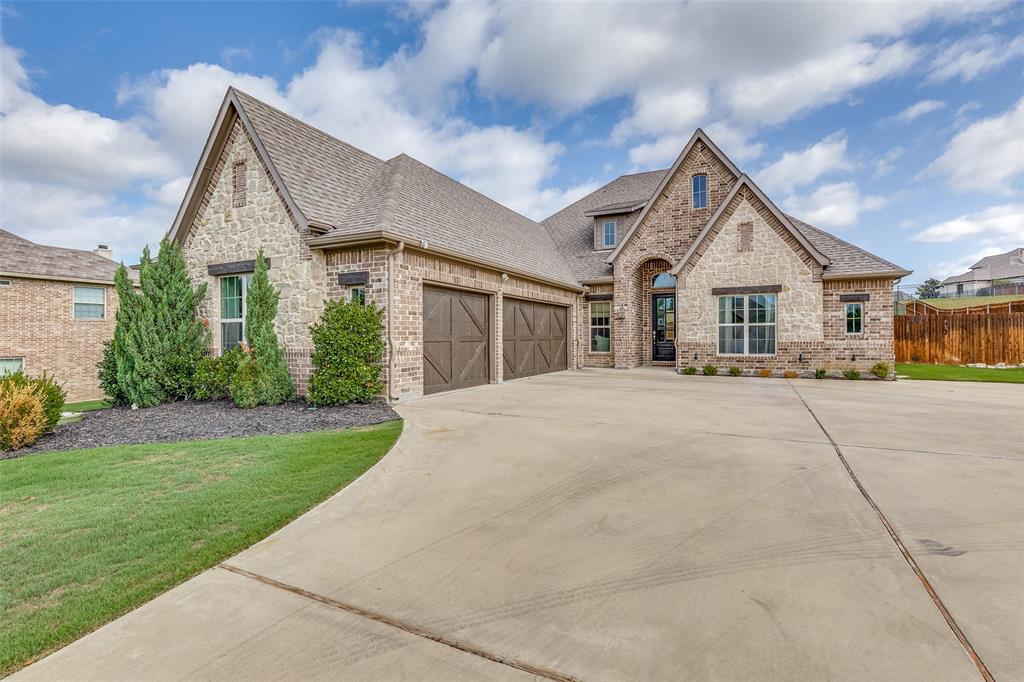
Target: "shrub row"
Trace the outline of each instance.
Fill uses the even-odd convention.
[[[879,379],[887,379],[890,373],[890,364],[883,362],[878,362],[871,368],[870,373]],[[708,364],[699,369],[704,376],[717,376],[720,368],[714,365]],[[844,378],[850,380],[856,380],[861,378],[861,372],[856,369],[848,369],[841,372]],[[826,379],[828,371],[823,368],[819,368],[814,371],[814,379]],[[756,375],[762,377],[773,377],[773,370],[763,368],[755,371]],[[728,368],[729,375],[736,377],[743,375],[743,370],[739,367],[733,366]],[[800,376],[799,372],[792,370],[785,370],[782,375],[788,379],[794,379]],[[698,371],[697,367],[687,366],[680,371],[686,375],[695,375]]]

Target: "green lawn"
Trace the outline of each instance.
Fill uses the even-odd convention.
[[[91,400],[85,401],[66,403],[63,408],[63,411],[68,412],[83,412],[109,408],[111,406],[104,400]]]
[[[997,295],[995,296],[972,296],[926,299],[921,299],[923,302],[940,309],[949,310],[970,307],[989,305],[997,305],[1012,301],[1019,301],[1024,300],[1024,296],[1020,295]]]
[[[911,379],[922,380],[966,381],[1008,383],[1024,383],[1024,369],[1020,368],[1008,369],[998,369],[978,368],[944,365],[918,364],[906,364],[896,363],[896,375],[905,375]]]
[[[120,615],[258,541],[354,480],[387,453],[401,432],[401,421],[341,431],[90,449],[38,455],[0,461],[0,677]]]

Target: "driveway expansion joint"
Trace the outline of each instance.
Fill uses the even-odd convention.
[[[852,481],[875,513],[900,552],[919,580],[940,613],[986,682],[995,682],[994,678],[951,614],[894,528],[856,475],[839,446],[816,414],[793,383],[787,380],[793,391],[827,438]]]
[[[498,664],[557,682],[579,682],[578,678],[545,668],[502,656],[436,633],[430,632],[419,627],[364,608],[353,605],[270,578],[227,563],[220,563],[217,567],[222,569],[267,585],[382,624],[403,631],[407,633]]]

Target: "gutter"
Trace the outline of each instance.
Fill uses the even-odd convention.
[[[845,273],[830,275],[827,271],[822,274],[822,280],[841,280],[864,279],[900,279],[910,275],[914,271],[902,270],[897,271],[883,272],[878,271],[859,273]]]
[[[524,271],[510,268],[502,264],[464,254],[457,251],[431,245],[425,240],[421,240],[418,246],[409,246],[410,249],[439,255],[482,266],[500,273],[506,273],[559,288],[580,293],[584,291],[583,286],[577,283],[571,284]],[[384,230],[373,230],[355,234],[321,237],[307,241],[309,247],[324,248],[352,246],[365,243],[384,241],[385,242],[403,243],[409,238]]]
[[[53,276],[27,273],[5,272],[0,270],[0,277],[7,277],[19,279],[26,279],[50,281],[65,282],[114,286],[115,284],[114,279],[106,280],[60,276]],[[139,288],[139,281],[129,279],[132,281],[133,286]]]

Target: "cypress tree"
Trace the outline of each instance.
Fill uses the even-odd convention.
[[[258,254],[246,297],[245,331],[248,348],[233,377],[231,387],[232,398],[238,406],[246,408],[258,405],[277,404],[295,397],[295,389],[285,362],[283,349],[279,346],[273,324],[277,314],[279,295],[269,280],[265,258],[261,247]]]
[[[194,389],[194,380],[199,361],[206,355],[207,333],[196,311],[206,295],[206,283],[194,286],[188,274],[182,250],[179,244],[164,238],[160,246],[157,259],[144,286],[144,295],[153,302],[154,339],[159,373],[157,379],[166,397],[170,399],[182,399],[190,396]]]

